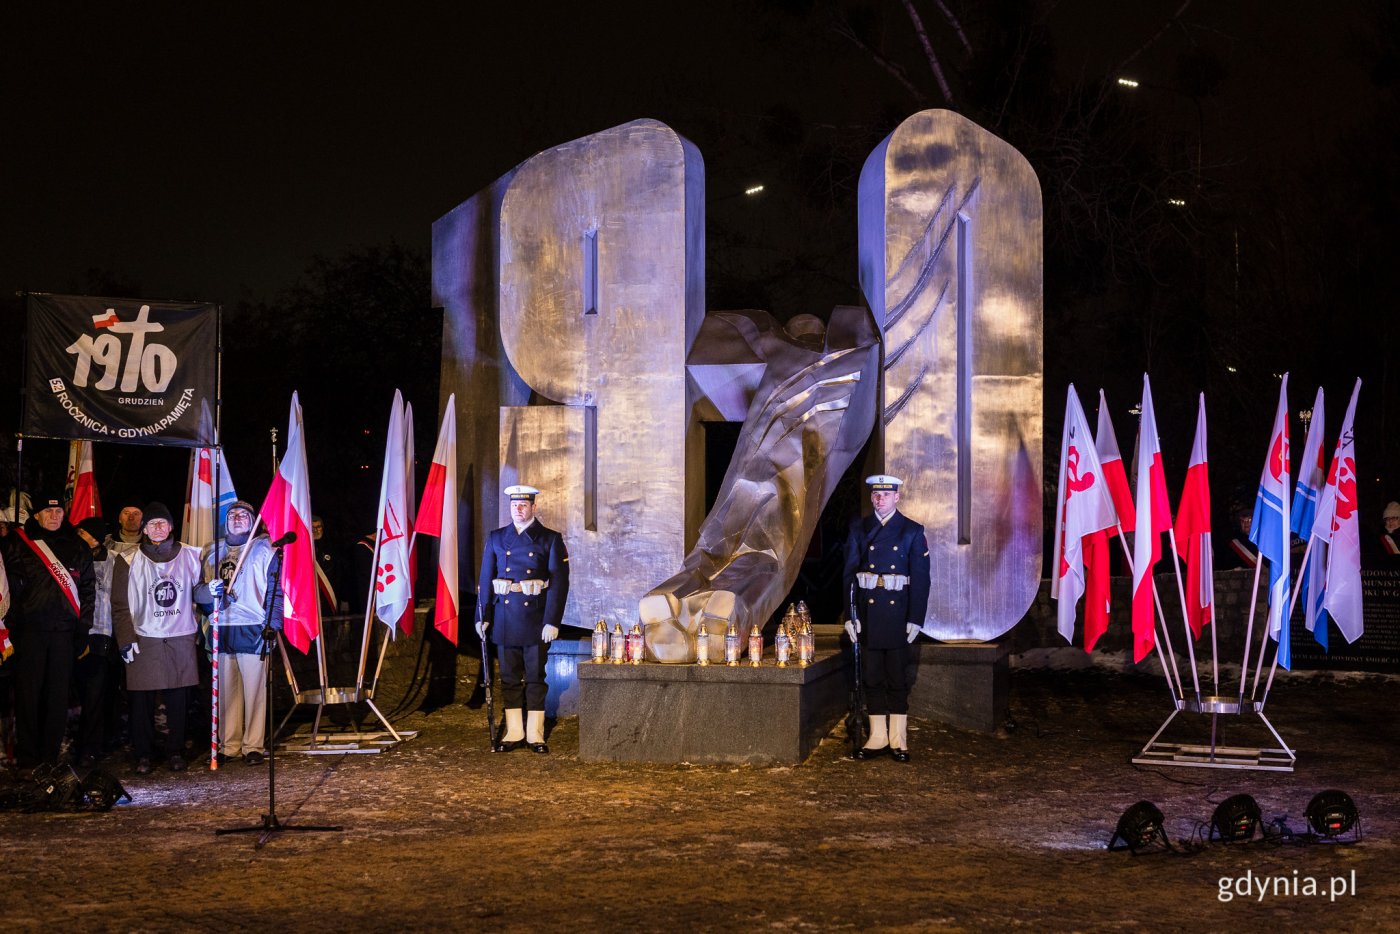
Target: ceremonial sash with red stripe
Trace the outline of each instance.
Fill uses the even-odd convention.
[[[76,583],[63,564],[54,554],[46,542],[35,542],[21,529],[16,529],[16,533],[36,555],[49,572],[66,597],[75,616],[81,616]]]

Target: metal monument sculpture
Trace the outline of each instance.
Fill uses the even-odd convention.
[[[711,659],[718,661],[728,623],[735,622],[740,640],[747,639],[750,626],[761,626],[789,593],[825,502],[868,438],[874,415],[879,358],[878,334],[863,308],[837,307],[828,327],[812,316],[797,316],[784,328],[764,311],[722,312],[707,316],[686,368],[719,419],[744,422],[735,453],[716,500],[680,570],[639,602],[649,660],[683,662],[696,658],[695,637],[701,626],[708,629]]]
[[[942,639],[991,639],[1011,628],[1031,603],[1039,580],[1041,539],[1041,215],[1039,186],[1028,164],[1012,147],[954,113],[928,110],[904,121],[867,160],[860,182],[860,273],[871,310],[836,309],[824,335],[806,315],[781,328],[763,311],[704,314],[703,163],[696,148],[657,120],[638,120],[540,153],[433,224],[433,299],[445,309],[442,396],[458,395],[464,487],[463,567],[471,568],[487,530],[504,520],[494,490],[521,479],[560,493],[540,500],[541,518],[568,539],[575,581],[564,623],[589,629],[597,619],[646,622],[648,659],[689,662],[701,621],[712,634],[765,621],[790,588],[826,499],[873,429],[879,433],[870,469],[898,473],[910,480],[906,511],[929,529],[934,591],[924,632]],[[703,517],[703,419],[744,419],[744,429],[714,509]]]

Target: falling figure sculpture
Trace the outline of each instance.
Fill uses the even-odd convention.
[[[702,398],[702,407],[714,420],[744,421],[735,452],[714,505],[700,527],[698,540],[675,575],[651,590],[640,602],[647,659],[666,663],[695,661],[697,631],[704,625],[711,646],[724,646],[724,633],[732,620],[745,640],[752,625],[762,625],[790,591],[823,508],[843,474],[860,451],[874,426],[880,367],[880,337],[868,310],[843,305],[833,310],[829,327],[810,315],[796,316],[785,328],[764,311],[719,312],[706,316],[688,359],[687,369]],[[710,648],[710,661],[723,661]]]

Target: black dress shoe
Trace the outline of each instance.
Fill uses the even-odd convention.
[[[869,760],[881,757],[890,753],[890,748],[886,746],[878,748],[860,748],[853,754],[853,758],[857,760]]]
[[[497,752],[510,752],[524,745],[524,740],[504,741],[504,740],[499,743]]]
[[[906,763],[911,761],[911,756],[908,750],[895,748],[890,751],[895,761]]]
[[[549,750],[547,745],[543,742],[529,744],[533,752],[540,754],[548,754]]]
[[[139,775],[145,775],[150,773],[153,767],[150,758],[139,758],[136,763],[134,771]]]
[[[262,753],[255,751],[250,751],[243,756],[244,763],[250,766],[261,766],[266,759]]]
[[[187,764],[181,755],[175,754],[170,757],[167,763],[167,768],[173,772],[184,772],[187,768]]]

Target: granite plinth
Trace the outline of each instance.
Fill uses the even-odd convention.
[[[1009,689],[1009,666],[1006,648],[999,643],[921,643],[912,646],[912,661],[909,674],[911,684],[910,713],[963,729],[993,733],[1006,719]]]
[[[591,761],[730,763],[764,765],[801,763],[845,713],[848,697],[847,661],[835,647],[819,646],[815,661],[804,669],[794,663],[781,669],[769,658],[756,670],[745,663],[738,667],[654,664],[630,665],[584,662],[578,665],[580,760]]]

